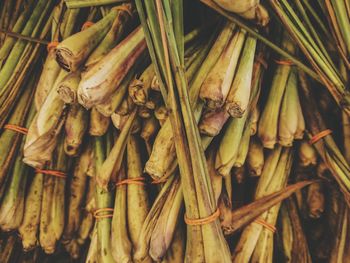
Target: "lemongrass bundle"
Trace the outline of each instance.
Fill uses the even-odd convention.
[[[246,262],[251,259],[257,262],[271,262],[273,255],[273,233],[262,225],[256,222],[254,222],[246,227],[243,232],[239,242],[235,249],[233,256],[233,262]],[[291,151],[287,148],[276,147],[270,154],[264,165],[264,169],[260,178],[255,194],[255,198],[259,198],[279,190],[283,188],[287,181],[291,167],[292,156]],[[259,217],[270,225],[275,225],[280,204],[271,208]]]
[[[1,151],[0,160],[0,168],[1,166],[0,175],[0,188],[2,188],[9,171],[15,158],[15,156],[18,151],[18,147],[20,146],[21,142],[22,135],[15,131],[8,129],[2,129],[0,136],[0,153]],[[26,117],[31,103],[33,93],[33,89],[34,83],[30,83],[29,85],[22,95],[16,107],[8,120],[8,124],[20,127],[24,126]]]
[[[138,26],[130,35],[114,48],[104,57],[84,74],[78,88],[78,102],[88,109],[95,105],[102,103],[112,94],[118,89],[118,87],[130,69],[134,64],[136,60],[140,58],[146,47],[142,29]]]
[[[243,49],[238,68],[229,93],[226,100],[225,107],[230,115],[233,117],[242,117],[248,106],[253,82],[252,80],[253,74],[253,68],[255,53],[257,39],[253,37],[248,36],[244,44],[244,49]]]
[[[170,137],[169,134],[172,134],[172,130],[171,126],[170,119],[167,119],[162,125],[161,121],[161,128],[154,142],[152,153],[151,152],[150,157],[145,166],[145,170],[149,175],[155,179],[159,179],[166,176],[165,175],[169,171],[169,167],[174,165],[174,162],[176,158],[175,153],[175,145],[173,136]],[[207,56],[192,83],[191,90],[194,92],[190,94],[193,99],[192,103],[195,104],[197,99],[199,89],[203,83],[204,77],[208,74],[215,64],[225,46],[230,35],[230,31],[226,26],[221,32],[217,38],[215,42],[211,48]]]
[[[98,44],[100,43],[105,36],[109,30],[111,26],[119,11],[113,8],[108,15],[95,24],[88,28],[71,36],[59,43],[55,49],[56,57],[57,62],[61,67],[69,72],[75,72],[85,61]]]
[[[43,189],[43,193],[41,209],[39,237],[40,245],[47,255],[55,252],[57,243],[60,240],[64,230],[66,205],[65,198],[65,189],[67,173],[69,169],[69,162],[67,162],[67,157],[64,151],[63,141],[61,141],[56,150],[54,161],[49,167],[54,171],[64,173],[63,178],[54,176],[49,174],[45,175]]]
[[[107,117],[101,114],[96,108],[92,108],[90,112],[90,116],[89,133],[92,136],[100,136],[105,135],[110,125],[110,118]]]
[[[272,149],[277,142],[278,128],[278,119],[282,102],[286,87],[288,85],[291,68],[291,65],[278,65],[274,74],[268,98],[265,106],[262,112],[259,120],[258,129],[258,135],[262,142],[265,148]],[[282,45],[289,49],[293,49],[293,45],[291,44],[289,39],[285,36]],[[296,114],[292,116],[296,118]]]
[[[215,162],[215,166],[218,171],[221,175],[225,176],[229,174],[233,166],[236,161],[239,150],[239,147],[243,133],[244,129],[249,130],[249,137],[250,135],[250,125],[248,119],[250,113],[248,109],[241,118],[230,118],[227,125],[226,129],[219,146]],[[260,80],[262,73],[261,65],[256,60],[254,67],[254,74],[251,93],[250,98],[249,108],[255,108],[260,92]]]
[[[23,150],[24,140],[22,137],[22,141],[18,151],[12,169],[9,174],[10,176],[6,188],[5,192],[2,194],[2,198],[0,208],[0,226],[2,230],[7,231],[18,229],[22,222],[23,217],[24,213],[25,193],[26,186],[30,172],[29,167],[25,165],[22,161],[23,155]],[[27,117],[25,126],[29,125],[33,118],[35,113],[35,109],[33,105]]]
[[[255,20],[256,22],[257,23],[263,26],[267,25],[269,21],[269,15],[266,9],[260,4],[260,0],[239,1],[231,2],[233,1],[223,0],[213,0],[216,4],[228,11],[236,13],[244,18],[251,20]]]
[[[205,101],[206,104],[209,108],[214,109],[220,108],[225,102],[228,94],[235,74],[235,70],[237,66],[245,38],[245,32],[239,30],[234,34],[235,24],[229,23],[225,26],[225,30],[231,31],[228,37],[227,43],[219,58],[210,72],[203,83],[201,89],[200,94],[200,98]]]
[[[326,165],[326,166],[331,172],[334,178],[338,183],[347,203],[350,203],[350,169],[349,165],[343,155],[338,148],[333,139],[331,135],[328,135],[319,140],[314,143],[316,150]],[[309,134],[317,135],[322,131],[326,131],[326,126],[318,110],[313,97],[305,75],[301,74],[299,76],[300,80],[302,93],[303,95],[302,106],[305,117],[307,127]]]
[[[257,138],[253,137],[250,141],[249,143],[249,147],[247,157],[247,167],[250,175],[253,176],[260,176],[262,172],[264,165],[264,154],[263,147],[261,143]]]
[[[313,67],[335,100],[342,109],[348,113],[349,111],[349,105],[350,97],[346,89],[346,85],[334,63],[330,55],[330,52],[326,48],[323,42],[317,33],[316,27],[310,22],[310,18],[305,11],[299,11],[292,7],[288,1],[279,1],[269,0],[270,4],[279,17],[285,27],[298,45]],[[309,22],[304,24],[301,20],[301,15],[303,19]]]

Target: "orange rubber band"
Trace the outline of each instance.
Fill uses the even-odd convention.
[[[19,133],[26,135],[28,133],[28,129],[26,128],[11,124],[6,124],[4,127],[4,129],[6,129],[18,132]]]
[[[141,177],[136,177],[138,178],[131,178],[122,180],[116,183],[116,186],[119,186],[128,184],[145,185],[145,178]]]
[[[124,5],[119,5],[121,6],[116,6],[115,9],[120,11],[124,11],[128,13],[130,16],[131,18],[132,16],[133,15],[131,11],[128,7]]]
[[[95,210],[93,215],[96,219],[111,218],[113,217],[113,214],[114,209],[112,208],[101,208],[96,210]],[[112,213],[108,213],[103,215],[99,215],[100,213],[104,213],[105,212],[112,212]]]
[[[41,173],[46,175],[50,175],[65,179],[66,179],[67,175],[66,173],[60,171],[50,170],[40,169],[36,169],[36,173]]]
[[[48,53],[52,48],[56,48],[58,46],[59,42],[58,41],[55,41],[48,43],[47,48]]]
[[[95,23],[91,21],[87,21],[82,25],[81,30],[82,31],[90,27],[95,24]]]
[[[218,208],[213,214],[205,218],[193,219],[188,218],[185,213],[184,220],[187,225],[192,225],[194,226],[208,224],[214,221],[218,218],[220,214],[220,210]]]
[[[322,131],[319,133],[315,135],[309,140],[309,144],[313,144],[315,143],[324,137],[331,134],[332,132],[333,131],[329,129],[325,129],[327,130]]]
[[[277,59],[274,60],[276,64],[282,65],[291,66],[294,64],[292,61],[288,60],[275,60]]]
[[[166,182],[166,179],[157,179],[155,180],[154,180],[150,183],[153,184],[161,184]]]
[[[276,231],[276,227],[274,225],[270,224],[261,218],[259,218],[254,221],[254,222],[261,225],[272,232],[273,233],[277,232]]]

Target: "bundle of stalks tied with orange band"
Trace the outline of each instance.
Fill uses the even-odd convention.
[[[55,260],[62,256],[71,260],[114,263],[149,262],[177,263],[184,262],[204,263],[239,262],[346,262],[348,258],[350,185],[350,130],[347,101],[348,63],[347,31],[348,7],[345,1],[327,1],[323,4],[304,1],[271,0],[263,3],[257,0],[245,1],[203,0],[196,2],[177,0],[133,1],[96,0],[24,1],[3,0],[0,4],[0,262],[21,262]]]

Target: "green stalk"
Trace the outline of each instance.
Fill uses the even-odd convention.
[[[114,261],[111,252],[111,243],[110,239],[111,231],[111,218],[102,218],[96,220],[97,234],[97,257],[99,262],[109,263],[114,263]],[[106,149],[107,144],[111,143],[105,141],[109,139],[107,136],[105,138],[101,137],[95,137],[95,159],[96,173],[100,173],[103,163],[105,160],[108,153],[108,149]],[[96,209],[111,208],[113,203],[112,198],[112,193],[107,191],[96,185]],[[106,212],[99,214],[102,215],[106,213]]]
[[[79,8],[95,6],[106,5],[118,3],[126,1],[124,0],[64,0],[67,6],[67,7],[72,9],[75,8]]]

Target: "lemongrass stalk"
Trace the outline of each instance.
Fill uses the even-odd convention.
[[[167,108],[163,105],[162,105],[158,107],[157,107],[154,112],[155,117],[157,118],[161,125],[162,127],[163,125],[167,119],[169,115],[169,112]]]
[[[117,113],[113,113],[111,116],[111,121],[112,119],[113,126],[119,130],[123,129],[122,128],[125,124],[129,117],[129,115],[121,115]]]
[[[76,71],[65,76],[56,87],[57,88],[57,92],[62,101],[68,104],[75,104],[78,102],[77,95],[77,91],[79,83],[81,79],[81,73],[80,71]],[[55,62],[56,64],[57,66],[57,62]]]
[[[248,152],[247,157],[247,165],[249,173],[252,176],[260,176],[262,172],[264,165],[264,154],[263,147],[261,143],[258,139],[254,137],[254,138],[250,140]]]
[[[288,78],[289,78],[290,66],[282,65],[277,67],[273,80],[271,88],[268,99],[264,108],[261,114],[258,127],[258,135],[262,142],[264,147],[271,149],[273,148],[277,141],[278,119],[280,110],[280,106],[282,102],[283,96]]]
[[[130,241],[128,232],[127,209],[128,211],[127,200],[127,185],[120,185],[117,189],[115,199],[114,208],[114,212],[112,220],[111,240],[112,252],[113,257],[116,262],[127,263],[132,263],[132,254],[131,256],[132,248],[132,244]],[[119,176],[117,177],[119,181],[126,179],[126,172],[125,165],[122,165],[121,169],[119,172]]]
[[[299,157],[300,161],[299,160],[300,165],[304,167],[311,166],[315,166],[317,163],[317,155],[316,151],[313,146],[308,143],[308,142],[304,140],[300,142],[298,153],[299,153]]]
[[[75,8],[79,8],[95,6],[106,5],[113,4],[117,3],[124,2],[124,0],[64,0],[68,8],[75,9]]]
[[[216,149],[213,147],[209,147],[207,157],[207,162],[208,170],[213,188],[214,196],[216,203],[219,203],[219,199],[222,191],[223,185],[223,179],[221,175],[216,171],[215,166],[215,161]]]
[[[301,106],[300,101],[298,98],[297,105],[297,116],[298,120],[296,132],[295,131],[294,138],[295,140],[299,140],[303,139],[305,131],[305,122]]]
[[[10,78],[17,64],[20,60],[22,54],[27,44],[25,41],[17,41],[13,48],[8,56],[7,61],[3,66],[0,71],[0,77],[1,75],[0,84],[0,95],[3,92],[5,85]],[[32,12],[30,17],[25,26],[21,32],[22,35],[27,36],[34,36],[33,31],[36,26],[38,26],[38,22],[40,21],[42,16],[45,14],[46,8],[50,3],[50,1],[39,0],[35,6],[34,10]]]
[[[151,83],[155,74],[154,69],[152,63],[151,65],[147,67],[147,68],[138,79],[135,79],[129,86],[129,95],[132,99],[135,104],[138,105],[144,105],[148,100],[148,99]]]
[[[124,152],[127,144],[127,140],[131,131],[132,126],[136,115],[136,111],[134,111],[129,117],[126,123],[114,144],[110,152],[101,165],[96,175],[96,182],[101,189],[107,189],[111,176],[119,171],[121,167]]]
[[[241,141],[240,141],[238,153],[234,163],[234,167],[242,167],[244,164],[246,160],[248,153],[250,141],[251,132],[250,128],[251,124],[250,119],[248,122],[247,120],[246,126],[242,134]]]
[[[22,222],[23,217],[24,213],[25,191],[28,176],[30,172],[29,167],[25,165],[22,161],[23,155],[22,151],[24,143],[24,139],[23,138],[21,144],[11,172],[9,182],[7,182],[6,192],[3,194],[0,209],[0,226],[2,230],[6,231],[13,230],[19,228]],[[32,106],[30,111],[27,117],[25,126],[29,125],[33,118],[35,113],[35,108]]]
[[[35,173],[34,177],[29,187],[26,197],[25,202],[23,219],[21,225],[18,230],[22,240],[22,244],[24,251],[29,251],[36,247],[39,244],[38,235],[40,221],[42,200],[43,196],[44,176],[42,173]]]
[[[134,73],[133,67],[123,80],[118,89],[111,96],[111,97],[104,102],[100,104],[96,105],[96,109],[103,115],[106,117],[109,117],[115,112],[122,102],[124,98],[127,91],[129,85],[133,77]]]
[[[229,118],[230,116],[225,108],[220,108],[219,110],[215,111],[211,111],[209,110],[204,112],[199,123],[199,127],[200,133],[205,135],[214,137],[220,133],[224,125]]]
[[[286,85],[284,94],[279,115],[278,126],[278,143],[283,146],[288,147],[292,146],[294,140],[294,136],[297,130],[298,124],[298,108],[299,100],[297,88],[297,78],[296,73],[293,69],[290,74]]]
[[[45,175],[43,195],[40,220],[40,231],[39,236],[40,244],[45,253],[50,254],[55,252],[57,243],[60,239],[64,229],[65,215],[65,179],[52,176],[53,175]],[[55,160],[49,168],[56,171],[65,172],[68,170],[67,163],[67,157],[64,152],[63,143],[59,144],[55,153]]]
[[[65,23],[61,24],[64,25],[64,28],[61,28],[62,36],[63,39],[65,39],[71,35],[72,35],[74,29],[75,23],[79,14],[80,10],[81,9],[70,10],[66,10],[66,11],[64,15],[64,19],[63,19]]]
[[[147,216],[149,209],[149,203],[147,194],[146,189],[144,185],[130,184],[127,187],[127,220],[131,243],[135,248],[138,244],[140,235],[143,224]],[[131,134],[127,143],[127,166],[128,170],[127,177],[129,179],[138,178],[142,177],[143,172],[142,169],[142,165],[140,157],[140,149],[138,145],[138,138]],[[143,259],[147,262],[151,260],[148,259]]]
[[[176,228],[175,234],[170,247],[165,256],[161,262],[164,263],[181,263],[184,261],[185,251],[185,245],[186,247],[185,240],[185,235],[183,230],[184,226],[183,224],[179,223]]]
[[[98,261],[98,241],[97,226],[95,225],[93,230],[92,232],[91,239],[89,247],[86,258],[86,262],[89,263],[97,263]]]
[[[95,24],[88,28],[71,36],[59,43],[55,50],[56,54],[56,59],[60,66],[64,69],[70,72],[75,72],[85,61],[98,44],[100,43],[107,33],[112,25],[114,20],[117,15],[118,11],[114,9],[105,17]]]
[[[125,3],[120,6],[121,8],[125,8],[125,10],[119,10],[112,24],[110,29],[103,39],[90,55],[85,63],[84,67],[88,68],[94,65],[106,55],[107,55],[110,50],[114,48],[121,39],[127,26],[129,21],[132,17],[130,14],[133,12],[133,6],[129,3]]]
[[[92,162],[91,157],[92,147],[91,143],[88,143],[82,153],[76,161],[74,166],[74,170],[72,176],[72,180],[70,186],[68,206],[67,215],[67,219],[63,235],[63,241],[71,241],[75,236],[79,229],[80,224],[82,219],[82,212],[83,200],[85,196],[86,187],[87,183],[87,171]]]
[[[3,129],[0,135],[0,168],[0,186],[2,187],[3,184],[8,175],[9,169],[10,169],[15,158],[15,155],[21,142],[22,135],[14,131],[7,129]],[[30,106],[31,99],[33,94],[32,90],[34,83],[31,83],[24,92],[21,97],[13,112],[8,120],[8,124],[16,125],[22,127],[24,126],[26,116]]]
[[[256,107],[252,109],[251,118],[250,116],[251,126],[251,134],[252,136],[256,134],[258,128],[258,124],[260,116],[260,110],[258,106],[256,106]]]
[[[75,156],[79,153],[80,147],[83,141],[85,133],[87,129],[88,121],[88,113],[81,105],[75,104],[77,105],[71,105],[68,112],[67,117],[65,124],[65,135],[64,148],[67,155],[71,156]]]
[[[110,263],[114,262],[111,249],[111,242],[110,238],[111,232],[111,218],[110,217],[106,218],[101,218],[96,220],[97,234],[97,262],[103,262]],[[95,137],[95,154],[96,174],[100,174],[102,166],[105,161],[107,155],[110,150],[103,147],[109,146],[110,142],[108,137],[105,144],[102,137]],[[101,188],[96,183],[96,209],[110,208],[112,205],[112,193],[105,190]],[[106,212],[103,213],[106,214]]]
[[[103,115],[95,108],[95,107],[91,109],[90,114],[89,134],[92,136],[100,136],[105,135],[110,125],[110,118]]]
[[[131,34],[112,50],[96,64],[87,71],[82,77],[78,90],[78,99],[80,104],[87,108],[102,103],[112,94],[118,89],[118,87],[130,69],[145,50],[146,46],[142,29],[139,27],[131,33]]]
[[[49,93],[44,103],[36,115],[30,126],[24,147],[24,157],[23,161],[29,165],[38,168],[42,168],[46,162],[51,160],[53,151],[57,143],[57,137],[60,132],[65,120],[65,106],[63,102],[59,97],[54,87]],[[55,85],[68,73],[61,70]]]
[[[207,77],[202,85],[200,93],[200,98],[205,101],[207,106],[212,109],[216,109],[221,107],[225,102],[231,86],[234,76],[236,67],[238,63],[241,52],[245,38],[245,31],[239,31],[232,36],[234,37],[230,37],[226,46],[215,65],[211,70]],[[235,25],[230,23],[230,24],[225,25],[231,29],[232,35]]]
[[[252,83],[253,71],[253,67],[256,45],[257,40],[255,38],[248,36],[245,42],[244,47],[238,68],[236,74],[226,101],[225,107],[229,113],[233,117],[242,117],[248,106],[250,97]]]
[[[42,106],[50,91],[54,85],[57,77],[59,76],[60,72],[60,67],[56,61],[55,58],[55,53],[53,49],[50,49],[47,56],[37,87],[35,95],[35,101],[37,110],[39,110]]]
[[[316,219],[321,217],[324,212],[325,208],[325,203],[324,188],[322,184],[318,182],[309,186],[307,190],[307,195],[306,200],[308,208],[308,214],[310,218]]]
[[[221,176],[228,176],[237,158],[238,152],[244,129],[247,117],[247,113],[241,118],[231,118],[226,129],[217,152],[215,163],[215,167]]]
[[[172,239],[173,241],[175,231],[178,224],[179,215],[182,214],[181,212],[183,205],[183,196],[180,185],[179,185],[174,194],[173,198],[167,200],[169,205],[164,206],[159,216],[151,237],[150,242],[150,248],[149,253],[154,261],[160,261],[165,255],[171,245]]]

